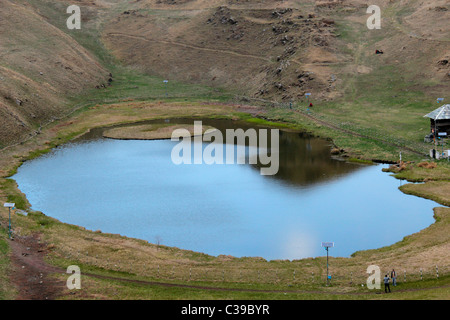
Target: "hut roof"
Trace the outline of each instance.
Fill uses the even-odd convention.
[[[449,120],[450,118],[450,104],[446,104],[439,108],[424,116],[435,120]]]

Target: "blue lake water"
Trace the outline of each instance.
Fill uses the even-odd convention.
[[[377,248],[395,243],[404,237],[427,227],[434,222],[432,209],[438,205],[432,201],[404,194],[398,190],[400,182],[381,170],[384,165],[364,166],[346,163],[330,157],[328,143],[318,139],[306,138],[293,133],[283,133],[283,142],[280,151],[280,170],[277,176],[262,176],[256,165],[174,165],[170,157],[172,149],[178,143],[169,140],[149,141],[94,139],[65,145],[44,156],[22,164],[14,178],[22,192],[26,194],[33,209],[64,222],[107,233],[113,233],[213,255],[258,256],[267,259],[298,259],[325,255],[321,242],[336,242],[329,255],[346,257],[358,250]]]

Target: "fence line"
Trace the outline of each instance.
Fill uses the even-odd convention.
[[[286,102],[280,102],[242,96],[235,96],[235,103],[250,102],[274,109],[281,109],[290,110],[313,118],[328,123],[334,127],[341,130],[350,131],[354,133],[365,137],[369,139],[376,140],[396,146],[399,148],[408,148],[420,153],[426,155],[429,148],[427,144],[422,141],[407,140],[407,139],[394,137],[382,133],[372,128],[363,127],[350,122],[343,122],[325,115],[316,113],[306,105],[310,101],[292,102],[294,101]],[[302,107],[301,103],[306,103]]]

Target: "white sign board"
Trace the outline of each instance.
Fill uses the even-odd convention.
[[[15,203],[6,203],[5,202],[4,207],[10,208],[14,208],[15,207]]]
[[[334,242],[322,242],[322,247],[326,247],[328,248],[332,247],[330,248],[334,247]]]

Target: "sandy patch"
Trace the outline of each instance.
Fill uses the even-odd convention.
[[[125,127],[115,128],[107,130],[103,133],[104,137],[113,139],[130,140],[154,140],[171,139],[173,132],[178,129],[183,129],[187,130],[186,134],[181,134],[181,138],[182,137],[191,137],[198,134],[194,131],[194,125],[169,125],[151,124],[146,125],[130,126]],[[215,128],[208,126],[202,126],[202,135],[208,130],[216,130]],[[176,136],[180,137],[180,135]]]

